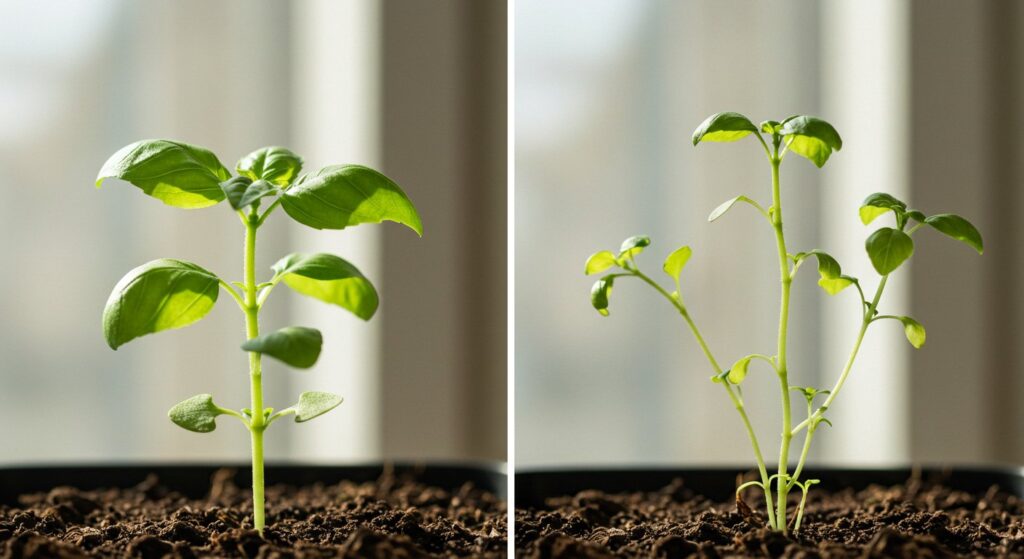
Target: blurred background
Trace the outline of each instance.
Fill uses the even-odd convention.
[[[519,0],[516,5],[516,459],[519,466],[567,463],[753,463],[741,423],[678,315],[650,289],[636,281],[618,280],[606,319],[589,306],[590,279],[582,274],[586,257],[636,234],[649,234],[654,242],[640,258],[641,267],[660,280],[663,256],[687,243],[695,252],[682,278],[684,298],[719,360],[728,363],[750,352],[774,353],[778,311],[778,270],[773,236],[745,205],[709,225],[705,218],[720,203],[739,194],[770,200],[770,172],[756,139],[691,147],[691,133],[706,116],[719,111],[740,111],[756,122],[802,113],[821,116],[836,125],[845,143],[821,171],[799,157],[788,157],[781,170],[790,249],[824,248],[871,291],[878,282],[862,246],[871,229],[858,220],[858,203],[871,192],[887,191],[929,213],[956,212],[973,221],[986,237],[985,256],[934,232],[919,231],[915,256],[888,284],[882,311],[915,316],[928,330],[928,343],[919,351],[910,347],[897,322],[873,325],[849,382],[827,415],[835,425],[814,439],[818,463],[881,464],[905,461],[1024,462],[1024,379],[1019,331],[1024,298],[1019,290],[1024,232],[1014,215],[1021,204],[1024,67],[1024,6],[1010,1],[971,3],[949,1],[723,2],[602,0],[554,2]],[[793,384],[831,388],[852,346],[860,316],[855,293],[829,297],[817,287],[813,265],[795,281],[790,334],[790,373]],[[775,376],[753,364],[743,390],[764,448],[776,458],[781,411]]]
[[[234,422],[222,419],[218,431],[202,436],[176,428],[165,416],[169,406],[196,393],[212,392],[221,405],[241,408],[249,401],[242,315],[225,298],[205,320],[188,328],[139,339],[114,353],[104,343],[99,318],[111,288],[129,269],[160,256],[192,260],[230,280],[241,279],[243,230],[225,204],[191,212],[165,206],[128,184],[112,179],[98,192],[92,184],[103,161],[121,146],[142,138],[175,138],[212,149],[229,168],[246,153],[265,145],[287,145],[305,158],[307,171],[332,163],[362,163],[378,168],[400,183],[419,208],[426,229],[423,239],[395,224],[320,232],[294,224],[280,211],[261,232],[257,265],[267,279],[271,263],[290,251],[328,251],[352,261],[377,285],[383,302],[371,323],[285,290],[276,291],[264,311],[264,329],[299,324],[321,328],[326,342],[319,364],[299,373],[271,362],[265,375],[266,403],[279,409],[291,404],[302,390],[332,390],[346,397],[340,409],[309,424],[284,423],[268,432],[268,457],[304,460],[369,459],[383,457],[504,459],[506,446],[506,9],[503,2],[444,1],[334,2],[219,1],[131,2],[126,0],[34,2],[4,0],[0,32],[0,245],[7,271],[0,276],[0,424],[0,461],[163,459],[246,460],[249,439]]]

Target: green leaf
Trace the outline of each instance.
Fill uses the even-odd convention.
[[[326,167],[314,173],[304,175],[282,194],[282,205],[289,216],[301,223],[317,229],[342,229],[364,223],[379,223],[386,220],[404,224],[422,236],[422,226],[420,218],[413,204],[399,186],[382,174],[372,169],[356,165],[338,165]]]
[[[679,277],[681,272],[684,268],[692,255],[692,249],[688,246],[683,246],[670,254],[665,260],[663,264],[663,270],[678,283]]]
[[[816,249],[805,253],[796,254],[796,259],[802,259],[812,255],[816,257],[818,262],[818,270],[820,278],[818,283],[829,295],[836,295],[857,281],[855,278],[843,275],[839,264],[829,253]]]
[[[617,261],[615,255],[609,251],[601,251],[590,256],[587,260],[585,267],[585,274],[588,275],[599,273],[617,265]]]
[[[866,241],[866,249],[873,266],[880,275],[887,275],[896,269],[913,254],[914,244],[910,236],[903,232],[892,228],[881,228],[868,237]]]
[[[169,259],[160,259],[149,262],[130,271],[115,286],[106,304],[103,314],[103,328],[107,343],[113,349],[143,335],[187,326],[203,318],[213,307],[219,294],[219,278],[212,273],[192,263]]]
[[[906,209],[906,204],[892,196],[888,194],[879,192],[871,194],[863,201],[859,210],[860,219],[864,225],[868,225],[878,217],[891,210],[898,215],[902,214]]]
[[[296,368],[310,368],[317,360],[322,348],[322,334],[317,330],[312,328],[293,326],[283,328],[271,333],[262,335],[246,341],[241,347],[245,351],[257,352],[270,356]]]
[[[760,130],[766,133],[775,135],[781,128],[781,124],[777,121],[771,120],[767,120],[760,123]]]
[[[216,427],[215,418],[225,413],[220,407],[214,404],[212,394],[199,394],[183,401],[173,406],[168,413],[169,418],[177,425],[187,430],[200,433],[205,433],[214,431]]]
[[[757,132],[758,128],[744,115],[734,112],[722,112],[711,116],[701,123],[694,132],[692,138],[694,147],[702,141],[723,142],[730,142],[738,140],[752,133]]]
[[[594,308],[603,316],[608,316],[609,299],[613,286],[614,280],[614,276],[609,275],[598,280],[593,286],[591,292],[591,302]]]
[[[899,317],[899,319],[903,325],[907,340],[916,348],[921,348],[924,344],[926,340],[926,332],[924,327],[914,319],[906,316]]]
[[[905,212],[907,216],[919,222],[923,223],[926,218],[924,214],[920,211],[916,210],[909,210]]]
[[[261,148],[240,159],[236,165],[236,169],[239,174],[247,177],[254,181],[263,180],[281,187],[287,186],[300,172],[303,164],[302,158],[286,148],[273,146]]]
[[[649,236],[639,235],[628,238],[624,240],[620,248],[619,260],[624,260],[635,256],[643,251],[643,249],[651,244]]]
[[[730,383],[738,385],[743,382],[747,374],[749,364],[753,356],[747,356],[737,360],[729,370],[727,377]]]
[[[253,181],[247,177],[234,177],[226,181],[219,184],[224,192],[229,203],[234,210],[239,210],[248,206],[266,196],[277,193],[277,188],[269,182],[262,180]]]
[[[960,241],[975,249],[981,255],[984,249],[982,235],[969,221],[955,214],[938,214],[926,218],[924,222],[940,232],[950,237]]]
[[[326,392],[304,392],[300,394],[299,401],[294,407],[296,411],[295,418],[295,422],[301,423],[312,419],[330,411],[342,403],[343,398],[337,395]]]
[[[753,200],[745,196],[737,196],[721,204],[712,211],[708,218],[708,222],[713,222],[730,210],[737,202],[744,202],[749,204],[761,211],[760,206]]]
[[[226,197],[219,184],[231,177],[230,173],[208,149],[170,140],[143,140],[125,146],[110,157],[103,165],[96,180],[96,186],[100,187],[106,178],[120,178],[142,189],[146,194],[158,199],[169,205],[187,209],[201,208],[216,204]]]
[[[356,267],[339,257],[323,253],[306,254],[302,253],[293,253],[283,258],[271,267],[275,274],[272,282],[275,284],[281,281],[297,292],[346,309],[363,319],[368,320],[374,315],[379,303],[378,295],[373,285]]]
[[[779,132],[787,141],[788,149],[810,160],[819,168],[823,166],[833,151],[839,151],[842,147],[842,140],[838,133],[832,125],[825,121],[816,117],[803,115],[803,116],[792,117],[784,122]]]

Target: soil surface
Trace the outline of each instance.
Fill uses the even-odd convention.
[[[230,470],[214,475],[208,497],[196,501],[162,487],[155,477],[131,489],[84,491],[62,486],[45,493],[22,496],[20,507],[0,506],[0,556],[7,558],[40,558],[55,559],[89,557],[192,558],[215,557],[273,559],[302,559],[343,557],[404,558],[437,557],[505,557],[507,544],[506,507],[503,501],[468,484],[453,492],[386,475],[376,482],[301,487],[267,486],[267,526],[262,537],[251,528],[251,492],[235,486]]]
[[[678,480],[657,492],[620,494],[585,491],[574,496],[550,499],[543,509],[517,510],[515,531],[517,558],[693,557],[700,558],[737,557],[838,558],[1024,557],[1024,501],[993,486],[986,494],[976,495],[913,479],[898,487],[871,486],[861,491],[845,490],[831,494],[817,486],[812,488],[800,532],[788,537],[765,529],[763,494],[745,490],[744,499],[755,511],[735,502],[720,503],[698,496]]]

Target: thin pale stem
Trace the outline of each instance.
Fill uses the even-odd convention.
[[[261,356],[260,352],[249,352],[250,374],[251,409],[252,413],[250,427],[252,454],[253,516],[254,528],[262,533],[265,523],[264,474],[263,435],[267,422],[264,412],[262,387]],[[259,306],[257,302],[257,283],[255,278],[256,236],[259,225],[255,212],[251,212],[246,225],[244,270],[246,330],[247,340],[259,337]]]
[[[780,266],[781,294],[777,359],[776,365],[782,397],[782,430],[778,469],[777,502],[776,516],[779,528],[784,534],[787,530],[787,497],[789,484],[785,482],[787,478],[789,448],[792,437],[791,431],[792,422],[787,360],[787,338],[791,287],[792,279],[790,272],[783,226],[783,215],[781,202],[779,168],[781,162],[777,142],[775,146],[776,156],[771,159],[772,175],[773,223]]]

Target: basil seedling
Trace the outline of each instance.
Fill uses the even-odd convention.
[[[352,264],[332,254],[289,254],[274,264],[268,281],[257,281],[256,264],[257,231],[279,206],[296,222],[318,229],[341,229],[365,223],[398,222],[422,235],[421,219],[412,203],[399,186],[379,172],[359,165],[330,166],[299,177],[303,159],[283,147],[264,147],[244,157],[237,163],[234,177],[210,150],[176,141],[146,140],[127,145],[109,158],[98,174],[97,188],[108,178],[121,178],[168,205],[186,209],[204,208],[226,200],[245,228],[243,280],[229,283],[204,267],[177,259],[157,259],[131,270],[116,284],[103,312],[103,328],[107,343],[113,349],[146,334],[185,327],[203,318],[213,307],[222,288],[237,304],[245,318],[246,338],[240,349],[248,352],[251,407],[237,410],[219,406],[210,394],[195,395],[170,408],[169,417],[176,425],[201,434],[215,430],[217,417],[224,414],[238,419],[251,434],[254,527],[261,532],[265,527],[263,433],[274,421],[291,414],[296,422],[305,422],[338,407],[343,398],[327,392],[303,392],[295,404],[277,411],[263,404],[261,358],[265,355],[300,369],[314,365],[323,345],[319,330],[294,325],[261,335],[258,313],[275,287],[282,283],[300,293],[340,307],[367,321],[378,308],[378,295],[372,283]]]
[[[894,320],[902,324],[907,340],[917,349],[925,343],[925,328],[912,317],[880,314],[879,305],[888,279],[914,252],[913,234],[925,226],[962,242],[982,254],[984,241],[976,228],[964,218],[951,214],[926,215],[888,194],[878,193],[867,196],[858,211],[864,226],[889,213],[895,225],[880,228],[869,235],[864,246],[873,267],[880,277],[872,298],[867,298],[858,278],[844,274],[837,260],[822,250],[790,253],[785,237],[779,171],[786,154],[795,153],[822,168],[833,152],[842,149],[841,137],[829,122],[810,116],[794,116],[781,121],[765,121],[756,127],[747,117],[731,111],[710,116],[693,133],[693,145],[703,142],[731,142],[753,135],[762,145],[771,170],[771,204],[766,208],[753,198],[740,194],[712,210],[708,221],[715,221],[739,203],[751,206],[766,222],[774,235],[782,291],[776,353],[751,353],[740,358],[727,368],[721,366],[710,350],[682,296],[680,276],[692,253],[687,245],[669,254],[662,269],[671,279],[674,290],[667,289],[640,270],[637,257],[652,243],[648,237],[636,236],[625,240],[617,253],[602,250],[586,260],[586,275],[614,270],[597,281],[592,288],[591,303],[603,316],[609,315],[609,299],[614,282],[620,278],[636,278],[652,287],[676,309],[687,325],[714,372],[712,380],[722,386],[739,414],[748,435],[761,479],[741,485],[737,492],[754,485],[764,490],[769,527],[784,534],[788,529],[788,492],[795,487],[803,492],[794,521],[794,529],[800,529],[807,490],[818,480],[800,480],[814,434],[822,423],[832,425],[825,415],[846,382],[869,326],[879,321]],[[790,292],[793,279],[803,264],[810,259],[816,260],[820,287],[833,296],[853,286],[858,298],[860,327],[852,349],[831,391],[791,385],[787,357]],[[770,477],[756,435],[744,407],[741,386],[753,361],[763,362],[777,377],[781,387],[782,424],[778,471]],[[796,391],[805,399],[807,418],[793,426],[790,396]],[[790,440],[806,429],[803,445],[795,470],[789,472]],[[815,398],[824,398],[816,408]]]

